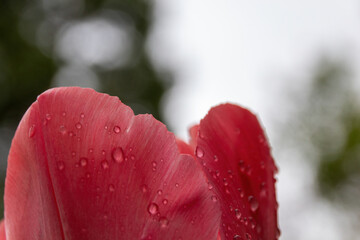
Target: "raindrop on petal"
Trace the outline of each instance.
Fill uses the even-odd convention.
[[[121,130],[119,126],[114,126],[113,130],[116,134],[120,133]]]
[[[114,148],[112,152],[112,157],[115,162],[120,163],[124,161],[124,156],[123,151],[121,147],[116,147],[118,148]]]
[[[165,217],[161,217],[159,220],[161,227],[164,228],[168,226],[169,222],[169,220]]]
[[[31,138],[35,135],[36,130],[35,125],[32,125],[29,129],[28,135],[30,139]]]
[[[101,163],[101,166],[104,170],[109,168],[109,164],[107,160],[103,160]]]
[[[256,197],[250,196],[249,196],[248,200],[250,204],[250,208],[252,212],[254,212],[258,209],[259,205],[258,201],[254,198]]]
[[[149,204],[148,208],[148,212],[152,215],[154,215],[158,213],[159,208],[157,204],[156,203],[153,203]]]
[[[115,190],[115,188],[113,184],[110,184],[108,188],[108,189],[110,192],[114,192]]]
[[[212,195],[214,196],[211,196],[211,200],[214,202],[218,202],[216,201],[218,200],[216,196]]]
[[[196,147],[196,155],[199,159],[200,158],[204,157],[204,152],[200,147]]]
[[[57,164],[57,166],[60,171],[64,169],[65,167],[65,165],[63,161],[58,161]]]
[[[83,167],[87,166],[88,161],[87,158],[81,158],[80,161],[80,165]]]

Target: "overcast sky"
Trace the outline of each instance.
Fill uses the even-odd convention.
[[[278,197],[280,204],[280,221],[282,232],[282,239],[294,240],[299,239],[316,240],[320,239],[335,240],[343,240],[355,220],[317,197],[314,188],[314,169],[302,161],[301,157],[291,153],[280,154],[281,146],[277,146],[273,139],[277,137],[274,122],[286,117],[290,112],[285,103],[292,89],[305,89],[311,77],[311,69],[322,54],[348,61],[359,77],[360,55],[360,2],[356,0],[257,0],[253,1],[235,0],[212,0],[208,1],[190,0],[156,0],[157,5],[155,14],[156,23],[149,47],[156,60],[162,67],[174,69],[176,84],[163,102],[167,121],[177,134],[185,138],[187,134],[187,128],[201,119],[211,107],[223,102],[233,102],[247,107],[258,114],[269,135],[280,169],[278,185]],[[291,155],[291,161],[284,159]]]

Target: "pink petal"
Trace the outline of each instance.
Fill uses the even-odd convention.
[[[5,227],[5,222],[3,219],[0,223],[0,240],[6,240]]]
[[[15,135],[9,155],[5,194],[5,207],[6,231],[9,239],[104,239],[216,239],[219,229],[220,213],[218,205],[211,201],[211,193],[208,189],[205,176],[198,163],[189,155],[180,154],[173,134],[167,131],[166,127],[149,115],[134,115],[131,109],[123,104],[116,98],[87,89],[73,88],[59,88],[50,90],[39,96],[37,101],[32,105],[23,118]]]
[[[196,139],[191,140],[196,143],[196,153],[197,159],[202,165],[208,177],[209,187],[214,193],[214,201],[217,201],[222,210],[221,229],[221,239],[240,239],[273,240],[278,238],[279,232],[277,225],[277,207],[274,182],[275,184],[274,173],[277,171],[264,133],[255,116],[247,110],[231,104],[225,104],[211,109],[207,116],[201,121]]]

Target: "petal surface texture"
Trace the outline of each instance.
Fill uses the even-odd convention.
[[[277,206],[274,182],[274,174],[277,170],[270,153],[270,149],[262,129],[256,117],[246,109],[230,104],[225,104],[212,108],[199,125],[191,128],[192,145],[196,145],[195,154],[199,162],[203,167],[208,177],[209,187],[214,194],[212,199],[217,202],[222,210],[221,230],[220,231],[221,239],[270,240],[278,239],[279,231],[277,227]],[[193,132],[197,130],[197,135]]]
[[[77,88],[55,88],[41,94],[24,116],[16,132],[9,155],[5,192],[5,203],[6,235],[8,240],[27,239],[45,240],[62,239],[86,240],[143,239],[217,239],[220,223],[221,215],[219,206],[212,201],[205,174],[200,164],[189,154],[180,154],[174,135],[167,131],[166,127],[149,115],[134,115],[131,109],[120,102],[118,98],[95,92],[94,90]]]
[[[3,219],[0,223],[0,240],[6,240],[5,229],[4,221]]]

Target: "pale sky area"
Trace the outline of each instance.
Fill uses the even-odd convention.
[[[283,121],[291,114],[291,109],[285,104],[292,89],[306,89],[310,79],[310,70],[322,54],[348,60],[351,64],[353,69],[359,71],[360,56],[360,2],[355,0],[276,0],[272,1],[264,0],[247,1],[237,0],[213,0],[209,1],[189,0],[156,0],[157,6],[155,14],[156,23],[149,47],[156,61],[164,68],[169,68],[175,71],[175,85],[163,101],[166,119],[177,135],[186,138],[187,128],[201,119],[211,107],[223,102],[232,102],[248,107],[259,116],[268,134],[280,172],[277,185],[280,216],[281,239],[294,240],[300,239],[315,240],[321,239],[334,240],[350,239],[360,217],[345,213],[317,196],[314,190],[314,170],[295,149],[284,151],[278,143],[276,123]],[[359,77],[359,72],[354,73]]]

